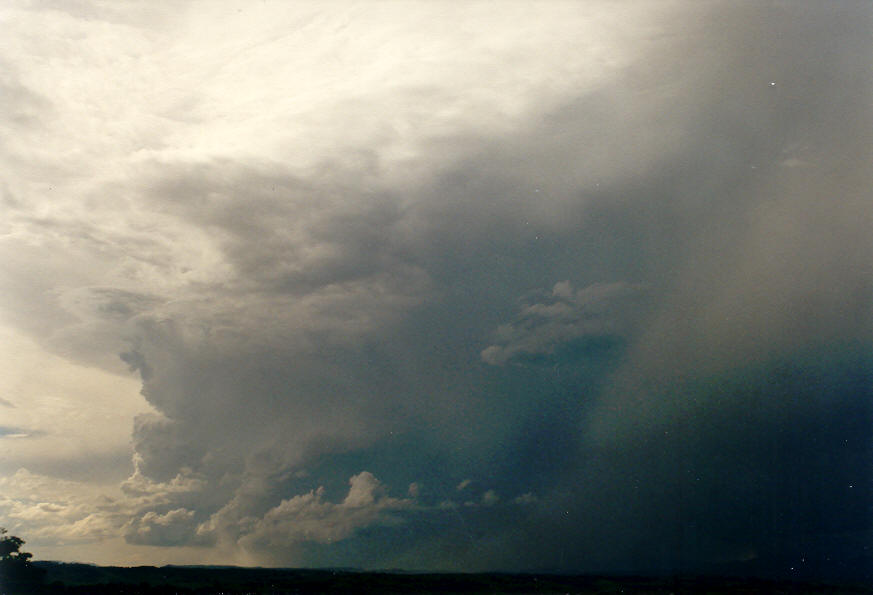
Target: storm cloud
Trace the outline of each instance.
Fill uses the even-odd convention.
[[[194,4],[174,14],[144,8],[10,8],[20,34],[6,52],[4,131],[0,154],[16,170],[3,185],[2,306],[4,323],[54,355],[112,375],[136,375],[145,403],[131,420],[132,462],[117,469],[119,493],[110,508],[62,507],[77,538],[181,550],[192,560],[428,569],[701,570],[745,564],[756,571],[787,574],[803,560],[810,575],[858,572],[871,532],[873,277],[870,30],[873,12],[863,3],[554,3],[482,4],[266,5],[239,11],[221,3]],[[52,487],[43,502],[5,501],[25,538],[33,531],[51,548],[64,536],[49,532]],[[38,477],[3,460],[9,483]],[[25,34],[46,25],[57,33],[42,45]],[[42,79],[54,72],[62,84],[55,90]],[[90,484],[87,470],[67,480]]]

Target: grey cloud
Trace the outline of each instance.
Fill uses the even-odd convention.
[[[0,426],[0,438],[12,439],[25,438],[40,434],[40,432],[35,432],[24,428],[8,426]]]
[[[203,455],[205,446],[196,445],[197,436],[188,434],[178,422],[155,415],[141,415],[135,419],[133,434],[134,447],[141,460],[140,467],[148,476],[164,482],[177,475],[182,467],[196,465]]]
[[[157,334],[141,345],[137,359],[127,355],[129,360],[153,373],[144,379],[144,396],[167,417],[140,417],[134,432],[136,447],[144,456],[144,468],[150,474],[165,468],[158,476],[165,478],[175,474],[173,465],[184,464],[197,469],[208,453],[211,465],[232,467],[262,451],[275,451],[278,465],[299,464],[309,445],[351,445],[380,429],[371,407],[379,406],[372,381],[357,385],[356,379],[368,380],[372,373],[362,368],[342,369],[340,361],[327,359],[324,354],[308,352],[298,347],[263,345],[248,347],[237,338],[205,335],[186,339],[173,325],[153,328]],[[363,420],[373,420],[372,428],[361,428]],[[207,419],[201,415],[205,407],[214,412]],[[228,367],[229,357],[235,363]]]
[[[24,468],[34,473],[64,480],[79,480],[84,477],[94,481],[116,481],[121,477],[125,477],[130,471],[130,453],[126,451],[103,453],[89,453],[87,457],[83,457],[77,453],[58,453],[50,458],[35,456],[23,457],[5,456],[0,462],[0,472],[12,476],[19,469]],[[51,433],[30,429],[26,437],[53,437]]]
[[[701,84],[714,76],[725,76],[716,86],[726,94],[718,99],[701,92],[715,111],[701,120],[700,143],[708,142],[707,129],[719,128],[719,143],[738,147],[727,154],[747,162],[741,184],[731,184],[722,177],[727,172],[740,173],[736,165],[715,161],[692,174],[702,184],[693,194],[679,186],[676,200],[687,200],[705,191],[698,202],[707,209],[682,226],[696,231],[684,243],[685,255],[673,260],[676,276],[652,320],[605,400],[602,417],[595,417],[594,435],[623,439],[641,426],[655,427],[683,414],[683,404],[657,398],[672,384],[694,376],[709,375],[809,349],[829,350],[849,342],[870,340],[873,323],[869,306],[871,276],[865,263],[873,252],[873,245],[861,229],[870,223],[870,212],[857,200],[864,192],[866,152],[855,143],[870,133],[873,123],[857,102],[870,95],[870,67],[855,60],[857,49],[865,44],[858,28],[870,14],[824,10],[810,3],[791,10],[783,6],[718,12],[737,28],[722,41],[731,45],[725,65],[716,57],[704,57]],[[782,168],[786,155],[802,150],[807,167]],[[836,29],[845,32],[838,47],[825,42]],[[811,84],[822,79],[842,82],[838,84]],[[622,420],[607,412],[626,411]]]
[[[146,181],[147,200],[158,210],[172,215],[189,224],[210,230],[216,234],[228,262],[236,271],[235,279],[241,290],[288,294],[303,294],[328,286],[339,286],[370,278],[387,280],[397,276],[396,291],[413,280],[416,273],[399,245],[397,225],[402,215],[399,199],[378,186],[368,188],[359,182],[374,175],[366,170],[324,166],[325,173],[312,179],[301,179],[290,171],[274,166],[216,162],[198,166],[180,167],[175,171],[161,167],[151,175],[156,179]]]
[[[528,505],[536,503],[539,499],[533,493],[527,492],[513,499],[513,503],[521,505]]]
[[[110,272],[124,265],[126,250],[136,249],[117,239],[111,247],[98,248],[86,243],[69,242],[63,237],[44,237],[37,241],[24,240],[18,245],[7,243],[3,245],[2,300],[17,326],[26,330],[43,346],[70,359],[119,373],[124,371],[117,354],[128,347],[130,338],[136,334],[132,326],[137,316],[155,311],[164,300],[150,293],[96,285],[100,276],[112,276]],[[95,275],[95,269],[103,272]]]
[[[574,291],[572,285],[567,281],[556,283],[551,292],[539,300],[524,306],[513,322],[498,327],[497,334],[498,343],[482,351],[482,359],[491,365],[501,365],[511,360],[520,360],[552,355],[562,346],[574,341],[604,339],[624,336],[632,325],[629,318],[637,314],[642,306],[640,297],[645,292],[643,287],[625,283],[599,284]]]
[[[205,482],[188,468],[184,468],[173,478],[166,482],[155,482],[144,475],[141,468],[142,456],[138,454],[134,456],[134,473],[120,485],[123,492],[133,496],[154,498],[163,501],[174,495],[202,492],[206,486]]]
[[[137,453],[134,458],[134,473],[120,485],[126,497],[122,504],[126,510],[121,511],[126,522],[117,530],[129,544],[161,546],[175,546],[190,545],[205,546],[213,544],[213,540],[197,533],[198,526],[204,519],[204,513],[197,514],[210,502],[209,491],[222,491],[211,488],[205,477],[194,472],[189,468],[183,468],[173,477],[166,481],[156,481],[143,474],[143,456]]]
[[[99,318],[113,320],[128,320],[138,315],[152,311],[165,301],[157,296],[129,291],[108,287],[83,287],[70,291],[65,292],[59,297],[61,305],[68,311],[85,318]]]

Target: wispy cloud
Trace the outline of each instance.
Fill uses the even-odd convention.
[[[30,436],[35,433],[22,428],[6,426],[0,426],[0,438],[13,439],[21,438],[25,438]],[[37,431],[36,434],[40,434]]]

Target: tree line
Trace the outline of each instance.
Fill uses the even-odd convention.
[[[17,536],[9,535],[5,528],[0,528],[0,594],[5,595],[10,595],[18,593],[34,593],[43,582],[45,571],[34,566],[31,562],[32,554],[28,552],[20,551],[25,541]]]

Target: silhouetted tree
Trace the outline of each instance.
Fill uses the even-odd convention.
[[[44,570],[34,567],[30,561],[32,554],[27,552],[23,552],[19,549],[25,542],[20,537],[8,535],[8,531],[4,528],[0,528],[0,592],[4,595],[18,593],[36,593],[43,580]]]

